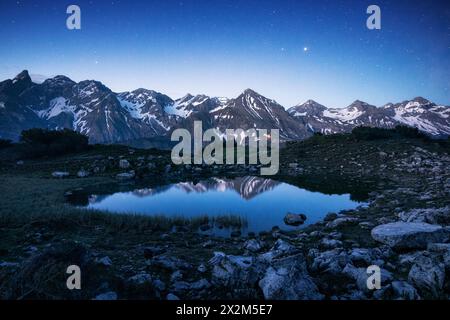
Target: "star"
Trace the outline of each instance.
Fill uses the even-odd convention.
[[[304,47],[303,50],[305,52],[309,51],[309,48],[308,47]]]

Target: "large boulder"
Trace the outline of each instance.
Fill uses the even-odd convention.
[[[168,255],[169,254],[164,254],[151,258],[147,263],[153,267],[165,269],[173,272],[181,270],[191,271],[194,267],[189,263],[176,257]]]
[[[294,254],[298,252],[298,249],[294,246],[287,242],[281,239],[278,239],[274,244],[270,251],[264,253],[258,256],[258,260],[261,261],[265,262],[269,262],[276,258],[280,258],[280,257]]]
[[[393,281],[392,283],[392,287],[395,299],[413,300],[417,300],[421,298],[418,294],[416,289],[407,282],[403,281]]]
[[[442,225],[450,224],[450,205],[445,207],[437,208],[417,208],[407,211],[403,211],[398,213],[398,217],[403,221],[408,222],[423,222],[433,224],[444,224]]]
[[[227,255],[222,252],[215,252],[213,258],[208,262],[213,266],[212,275],[212,281],[214,285],[225,286],[233,288],[238,287],[250,287],[256,284],[259,278],[260,268],[251,256],[241,256]]]
[[[433,244],[429,244],[428,247],[428,251],[435,253],[439,255],[442,255],[442,259],[446,270],[450,275],[450,243],[435,243]]]
[[[124,290],[127,296],[133,299],[150,299],[159,298],[160,294],[155,287],[153,279],[151,275],[144,272],[142,272],[130,277],[124,281]]]
[[[350,260],[348,256],[344,250],[338,248],[336,249],[330,250],[322,252],[317,252],[312,248],[308,254],[310,258],[312,258],[313,262],[311,266],[311,270],[315,272],[326,273],[336,275],[340,275],[343,269],[347,264]]]
[[[255,239],[248,239],[244,244],[244,248],[252,252],[257,252],[261,250],[263,246],[263,244],[259,241]]]
[[[119,162],[119,167],[122,169],[127,169],[131,166],[130,165],[129,161],[125,159],[121,159]]]
[[[352,248],[349,253],[349,257],[352,262],[352,263],[357,264],[370,265],[370,263],[373,259],[371,250],[366,248]]]
[[[199,291],[205,289],[207,289],[211,287],[211,285],[208,280],[204,279],[200,279],[200,280],[194,282],[178,281],[172,284],[171,290],[172,289],[175,293],[183,293],[183,294],[189,291]]]
[[[367,282],[371,274],[370,272],[369,274],[367,268],[357,268],[353,266],[353,265],[349,263],[345,267],[342,272],[350,278],[354,280],[356,285],[360,291],[367,293],[371,291],[368,286]],[[393,278],[392,274],[388,271],[384,269],[380,269],[381,275],[381,284],[384,288]]]
[[[92,260],[92,255],[86,246],[76,242],[64,240],[44,247],[38,250],[36,247],[29,247],[37,249],[30,252],[31,256],[20,263],[20,268],[8,270],[14,274],[12,281],[8,282],[8,277],[2,277],[0,295],[1,299],[18,299],[23,292],[27,292],[26,299],[43,299],[49,295],[47,294],[64,299],[88,299],[92,298],[89,293],[101,285],[97,278],[91,276],[93,271],[97,270]],[[68,275],[65,272],[71,264],[79,267],[83,278],[83,270],[87,280],[84,284],[83,279],[81,283],[83,290],[67,290],[66,284]],[[34,289],[41,287],[45,282],[45,295]],[[10,263],[0,263],[6,267],[13,267]]]
[[[391,247],[399,249],[421,249],[426,248],[429,243],[438,242],[445,242],[450,236],[449,230],[438,225],[433,225],[425,223],[401,222],[396,222],[376,226],[371,232],[372,238],[377,241],[381,242]]]
[[[327,223],[326,226],[328,228],[332,228],[332,229],[340,227],[344,225],[355,223],[359,220],[358,219],[354,217],[340,217],[336,219]]]
[[[263,293],[265,299],[272,300],[319,300],[325,297],[319,292],[317,287],[308,273],[306,263],[303,254],[297,254],[299,255],[292,256],[274,261],[270,267],[268,267],[263,278],[259,282],[259,286]]]
[[[439,298],[441,292],[443,288],[445,279],[445,269],[443,264],[436,260],[429,257],[425,255],[421,255],[417,257],[417,258],[408,275],[408,281],[417,288],[418,288],[423,295],[428,296],[432,298]]]
[[[284,223],[287,225],[294,226],[298,226],[302,224],[306,221],[307,218],[306,215],[302,214],[288,213],[284,218]]]

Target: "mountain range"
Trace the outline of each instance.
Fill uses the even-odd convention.
[[[56,129],[69,128],[87,135],[92,143],[105,143],[126,142],[144,138],[169,137],[172,130],[179,128],[191,129],[195,120],[202,120],[203,129],[215,128],[220,132],[230,129],[279,129],[282,140],[298,140],[307,138],[316,132],[327,134],[351,131],[355,126],[366,126],[390,128],[400,124],[415,127],[432,136],[439,137],[450,135],[450,107],[438,105],[420,97],[398,103],[391,103],[379,107],[357,100],[344,109],[328,108],[312,100],[286,109],[274,100],[265,97],[250,89],[246,90],[236,98],[211,97],[204,95],[188,95],[175,100],[164,94],[151,90],[141,88],[130,92],[115,93],[99,81],[89,80],[75,82],[65,76],[56,76],[39,83],[34,83],[25,69],[14,78],[0,82],[0,138],[17,141],[22,130],[33,128],[43,128]]]

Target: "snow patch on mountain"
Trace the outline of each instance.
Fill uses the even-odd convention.
[[[174,101],[174,103],[165,107],[164,111],[168,114],[178,116],[182,118],[187,118],[193,113],[198,111],[198,108],[209,100],[213,99],[208,96],[204,95],[197,95],[195,96],[188,94],[183,97]],[[217,100],[217,104],[218,102],[220,100]]]
[[[214,113],[218,111],[223,110],[228,107],[230,107],[226,104],[224,105],[219,105],[219,106],[215,108],[210,110],[209,113]]]
[[[153,90],[141,89],[143,88],[130,92],[126,92],[117,94],[116,97],[123,109],[133,118],[142,121],[151,127],[156,132],[160,132],[161,128],[165,131],[170,130],[171,126],[163,121],[166,121],[164,108],[168,106],[173,101],[168,97]],[[127,122],[128,124],[128,119],[126,117]]]
[[[434,135],[438,135],[439,134],[439,130],[428,120],[427,119],[423,119],[416,115],[411,115],[409,116],[404,114],[403,110],[399,109],[395,109],[395,116],[392,118],[401,123],[405,125],[417,128],[420,130],[427,132]]]
[[[98,89],[95,83],[94,82],[90,82],[89,84],[82,88],[80,90],[78,94],[79,98],[83,99],[88,97],[98,92]]]
[[[66,98],[62,97],[58,97],[53,99],[52,99],[49,104],[50,105],[48,109],[37,111],[36,114],[41,118],[47,119],[47,120],[57,116],[61,114],[62,113],[67,113],[74,114],[76,107],[77,106],[70,105],[68,100]]]
[[[146,117],[146,113],[142,113],[142,108],[145,104],[147,102],[143,101],[139,102],[134,102],[127,100],[125,96],[118,95],[117,98],[119,102],[124,109],[128,111],[128,112],[133,118],[138,119],[143,119]]]
[[[181,104],[177,102],[176,102],[171,105],[169,105],[165,107],[164,111],[169,114],[178,116],[183,118],[187,118],[192,112],[192,110],[186,110],[186,104],[183,103]]]
[[[441,106],[436,106],[428,110],[436,114],[442,118],[446,119],[450,117],[450,109],[449,107]]]
[[[224,105],[228,103],[230,100],[229,98],[225,97],[215,97],[215,98],[218,102],[220,105]]]
[[[153,127],[153,122],[157,123],[159,126],[163,128],[167,131],[168,131],[172,128],[171,127],[165,124],[161,121],[158,119],[157,119],[156,115],[150,115],[150,114],[146,116],[147,122],[152,125],[152,128],[155,129],[157,129]]]
[[[343,121],[349,121],[354,120],[362,115],[364,112],[355,108],[344,108],[342,109],[328,109],[323,112],[323,116],[326,117]]]

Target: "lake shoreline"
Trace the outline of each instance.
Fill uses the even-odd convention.
[[[66,192],[68,202],[81,209],[99,210],[111,213],[151,216],[179,220],[187,220],[191,219],[204,221],[200,226],[200,231],[212,235],[217,235],[229,237],[232,232],[243,234],[265,232],[269,232],[276,226],[285,231],[295,230],[323,219],[326,214],[343,210],[353,209],[366,203],[352,200],[352,194],[347,194],[348,190],[342,190],[338,193],[326,194],[319,190],[311,191],[305,189],[300,185],[295,186],[284,182],[280,179],[274,180],[267,177],[247,176],[238,176],[233,178],[216,176],[194,180],[184,179],[175,183],[148,187],[145,179],[137,184],[132,184],[112,186],[108,184],[103,187],[90,187]],[[286,222],[286,217],[289,213],[291,217],[302,216],[298,224]]]

